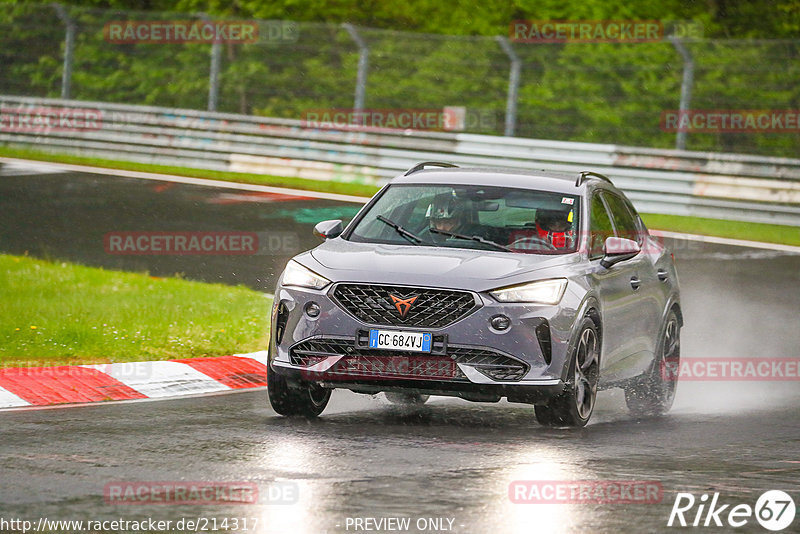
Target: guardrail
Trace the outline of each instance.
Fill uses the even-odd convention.
[[[608,175],[627,194],[641,212],[684,215],[800,226],[800,159],[682,151],[419,130],[343,129],[311,128],[299,120],[249,116],[191,110],[54,99],[0,96],[0,141],[2,145],[128,161],[228,171],[380,184],[422,160],[446,160],[462,166],[485,166],[577,172],[588,169]]]

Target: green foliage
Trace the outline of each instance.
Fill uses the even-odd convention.
[[[800,36],[800,5],[794,0],[717,0],[706,2],[691,0],[565,0],[463,0],[456,2],[443,2],[439,0],[408,0],[401,2],[385,0],[218,0],[71,0],[68,4],[99,8],[158,11],[205,12],[214,16],[293,20],[308,22],[348,22],[359,25],[386,29],[455,35],[504,35],[510,21],[523,19],[542,20],[593,20],[616,19],[659,20],[695,20],[706,24],[706,37],[731,38],[790,38]]]
[[[354,22],[370,47],[365,107],[373,109],[440,109],[446,106],[464,106],[468,113],[467,130],[474,133],[503,134],[510,61],[493,36],[507,35],[512,20],[686,20],[702,23],[707,39],[689,43],[696,66],[691,105],[693,109],[800,109],[800,40],[790,40],[800,36],[800,7],[792,0],[738,2],[722,0],[712,2],[628,0],[515,0],[510,2],[471,0],[450,4],[436,0],[413,0],[401,3],[378,0],[246,0],[182,1],[82,0],[67,9],[77,28],[71,91],[73,99],[205,109],[207,105],[211,46],[207,44],[112,44],[104,39],[103,26],[111,20],[156,20],[197,19],[201,10],[216,18],[300,20],[297,41],[223,44],[218,110],[301,119],[308,110],[352,107],[359,55],[357,46],[339,23]],[[646,43],[513,44],[522,61],[516,136],[672,148],[676,134],[660,129],[661,112],[678,109],[684,64],[669,41]],[[65,28],[51,4],[22,3],[7,4],[0,12],[0,94],[56,97],[60,96]],[[800,137],[791,134],[689,133],[688,149],[750,153],[794,157],[800,147]],[[116,11],[144,8],[148,11]]]

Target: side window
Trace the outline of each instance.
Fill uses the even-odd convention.
[[[641,217],[628,199],[623,199],[628,209],[633,215],[635,221],[638,234],[638,244],[643,245],[645,238],[648,234],[648,231]]]
[[[603,246],[606,238],[614,235],[613,227],[605,206],[599,194],[595,194],[592,198],[590,208],[590,234],[589,253],[590,259],[603,256]]]
[[[617,236],[636,241],[641,245],[640,237],[640,233],[635,219],[622,198],[614,194],[608,193],[604,193],[604,197],[607,203],[612,216]]]

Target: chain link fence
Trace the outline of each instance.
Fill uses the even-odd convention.
[[[795,157],[800,147],[799,127],[792,131],[692,132],[681,134],[664,126],[663,113],[684,108],[704,110],[799,110],[800,102],[800,41],[691,40],[630,43],[518,43],[503,37],[446,36],[350,27],[346,25],[281,21],[237,21],[257,29],[257,38],[192,41],[136,36],[135,28],[166,22],[199,23],[213,19],[202,14],[100,10],[50,4],[5,4],[0,10],[0,94],[51,97],[217,111],[287,118],[303,118],[307,110],[334,109],[422,110],[456,108],[464,112],[458,129],[472,133],[669,148],[682,145],[687,149]],[[134,32],[129,43],[114,38],[113,29]]]

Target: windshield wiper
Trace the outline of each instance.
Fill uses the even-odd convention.
[[[495,247],[498,249],[510,252],[514,252],[514,250],[508,247],[476,235],[469,236],[455,233],[434,228],[430,228],[429,232],[440,234],[459,239],[470,240],[478,242],[487,245]]]
[[[404,228],[399,224],[386,218],[381,215],[377,215],[376,219],[388,225],[396,230],[396,232],[408,240],[412,243],[416,245],[423,243],[423,241],[420,237],[415,234]]]

